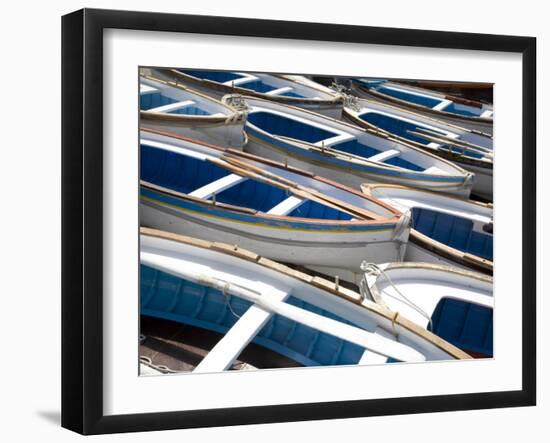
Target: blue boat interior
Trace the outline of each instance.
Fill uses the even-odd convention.
[[[448,105],[442,109],[443,111],[464,116],[478,117],[485,111],[481,108],[477,108],[472,106],[463,105],[455,102],[453,102]]]
[[[467,351],[471,351],[491,357],[493,356],[493,311],[491,308],[448,297],[443,297],[436,307],[432,316],[432,325],[427,328],[432,332],[456,346]]]
[[[250,81],[243,83],[239,84],[239,87],[243,87],[244,88],[253,90],[260,93],[266,93],[276,89],[278,88],[274,86],[261,80],[250,80]]]
[[[261,129],[269,133],[274,135],[287,137],[312,143],[316,143],[336,136],[339,134],[283,116],[263,111],[257,111],[248,115],[248,122]],[[380,150],[374,148],[363,143],[356,139],[333,144],[331,148],[362,157],[366,159],[380,153]],[[398,156],[383,161],[383,163],[396,166],[415,171],[423,171],[423,168],[413,163]]]
[[[154,109],[163,106],[176,103],[179,101],[169,97],[167,97],[160,92],[151,92],[140,95],[140,109],[144,111]],[[211,114],[195,104],[190,104],[166,111],[167,113],[187,115],[209,115]]]
[[[231,174],[231,172],[211,162],[142,144],[141,146],[140,177],[144,181],[182,193],[188,194],[214,181]],[[278,187],[251,178],[247,179],[216,194],[216,201],[223,203],[254,209],[258,211],[267,212],[289,197],[286,191]],[[351,220],[352,215],[310,200],[307,200],[289,214],[289,216],[330,220]]]
[[[217,82],[222,83],[239,79],[243,77],[242,75],[234,72],[226,71],[216,71],[198,70],[184,69],[180,69],[179,72],[201,79],[214,81]]]
[[[359,80],[360,83],[369,89],[379,93],[415,104],[427,107],[432,108],[442,103],[444,100],[436,97],[432,97],[424,95],[418,95],[409,91],[391,87],[384,86],[385,81],[381,80]],[[479,108],[454,102],[452,102],[439,110],[455,114],[470,117],[478,117],[485,111],[481,108]]]
[[[226,333],[239,320],[233,313],[241,317],[249,308],[252,303],[237,297],[226,297],[218,290],[200,285],[141,264],[140,271],[140,313],[144,315],[167,319],[221,333]],[[295,322],[279,315],[273,315],[255,337],[253,342],[290,358],[301,364],[308,366],[358,364],[365,349],[359,346]],[[351,323],[325,310],[290,295],[286,302],[292,305],[337,321],[347,324]],[[390,358],[388,362],[395,362]]]
[[[248,122],[261,129],[271,134],[302,140],[311,143],[316,143],[336,136],[339,134],[280,115],[263,111],[257,111],[248,114]]]
[[[426,128],[425,126],[406,121],[402,119],[372,111],[367,111],[358,116],[364,121],[384,130],[396,135],[421,144],[428,145],[430,141],[422,137],[411,134],[407,131],[416,131],[419,129],[428,129],[431,131],[446,135],[445,133],[434,128]]]
[[[182,193],[187,194],[211,182],[229,174],[228,171],[210,162],[204,161],[177,153],[149,146],[145,144],[141,144],[140,155],[140,176],[142,180]]]
[[[427,107],[432,108],[438,105],[443,102],[443,100],[435,97],[431,97],[423,95],[418,95],[414,93],[404,90],[400,89],[396,89],[388,87],[383,84],[376,84],[368,87],[376,92],[398,99],[406,101],[415,104]]]
[[[454,153],[457,154],[469,157],[479,159],[484,157],[484,155],[480,153],[471,151],[472,150],[464,150],[462,147],[452,146],[443,145],[438,148],[441,151],[449,151]]]
[[[181,107],[182,108],[177,108],[167,111],[167,113],[185,115],[193,115],[197,116],[206,115],[210,115],[210,113],[199,107],[193,104],[191,104]]]
[[[416,207],[412,209],[412,227],[423,234],[437,241],[466,253],[470,253],[488,260],[493,260],[493,235],[483,232],[473,231],[474,224],[472,220],[454,215],[423,208]]]
[[[282,93],[276,94],[278,95],[287,97],[300,98],[305,98],[305,96],[298,93],[295,91],[291,90]]]
[[[251,81],[239,84],[239,86],[244,88],[253,90],[259,93],[267,93],[278,89],[278,87],[270,84],[262,80],[251,80]],[[304,98],[304,96],[292,90],[290,90],[276,95],[299,98]]]
[[[165,96],[159,92],[151,92],[145,93],[140,95],[140,109],[144,111],[167,105],[176,103],[177,100]]]
[[[359,116],[362,120],[375,126],[396,135],[427,146],[431,141],[427,139],[410,133],[409,131],[416,131],[419,129],[429,129],[429,130],[446,136],[445,133],[435,128],[426,128],[425,126],[406,121],[395,117],[382,114],[373,111],[369,111],[363,113]],[[482,158],[484,155],[467,150],[466,151],[461,148],[444,144],[440,144],[438,149],[446,151],[451,151],[458,154],[462,154],[469,157],[478,158]]]

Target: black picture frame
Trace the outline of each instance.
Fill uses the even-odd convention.
[[[293,421],[524,406],[536,405],[536,102],[536,38],[525,37],[401,29],[204,16],[85,9],[63,16],[62,21],[62,426],[83,434],[93,434]],[[508,52],[521,54],[523,67],[522,170],[523,195],[522,332],[522,389],[514,391],[300,404],[107,416],[103,414],[102,337],[103,234],[102,219],[103,126],[102,120],[103,31],[108,28],[309,40]]]

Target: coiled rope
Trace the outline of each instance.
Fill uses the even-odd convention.
[[[381,276],[385,278],[398,295],[398,296],[393,295],[386,291],[386,295],[408,306],[418,312],[428,320],[430,330],[433,328],[431,316],[420,307],[402,293],[393,282],[387,273],[375,263],[362,262],[361,268],[364,272],[364,276],[360,282],[360,287],[361,295],[366,296],[366,294],[370,294],[370,290],[368,286],[367,279],[368,276],[373,276],[377,277]],[[392,327],[394,324],[396,319],[399,314],[397,311],[392,322]]]

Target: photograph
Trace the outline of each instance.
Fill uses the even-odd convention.
[[[349,365],[422,364],[493,358],[493,160],[493,118],[493,83],[436,79],[380,78],[366,72],[361,76],[332,76],[307,73],[230,71],[191,67],[138,66],[139,182],[135,184],[139,202],[139,301],[138,366],[140,376],[168,376],[229,371],[276,370]]]

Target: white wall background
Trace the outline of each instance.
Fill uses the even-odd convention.
[[[2,299],[0,323],[0,381],[1,433],[3,441],[71,441],[83,438],[59,427],[60,403],[60,56],[60,16],[82,7],[151,10],[166,12],[249,17],[426,29],[537,36],[538,40],[538,147],[542,154],[544,122],[550,119],[549,112],[543,113],[542,102],[550,98],[542,83],[543,75],[549,73],[550,37],[544,3],[531,0],[492,3],[468,0],[446,4],[439,0],[376,2],[338,2],[314,3],[291,0],[234,2],[215,0],[205,2],[121,0],[110,1],[90,1],[20,2],[5,3],[2,12],[0,70],[2,141],[3,158],[0,162],[0,178],[2,205],[0,220],[0,295]],[[545,296],[550,284],[549,279],[539,278],[538,407],[527,408],[385,417],[150,433],[97,437],[95,441],[118,439],[135,442],[160,441],[212,441],[267,442],[301,438],[328,442],[345,438],[393,441],[404,439],[413,442],[449,442],[486,440],[499,441],[529,440],[543,441],[548,432],[547,418],[550,413],[550,390],[548,381],[550,328],[542,315],[550,305]],[[539,155],[539,225],[548,223],[550,206],[541,196],[549,196],[548,181],[542,175],[550,166],[546,156]],[[547,274],[548,254],[540,252],[550,245],[547,238],[539,229],[539,277]]]

